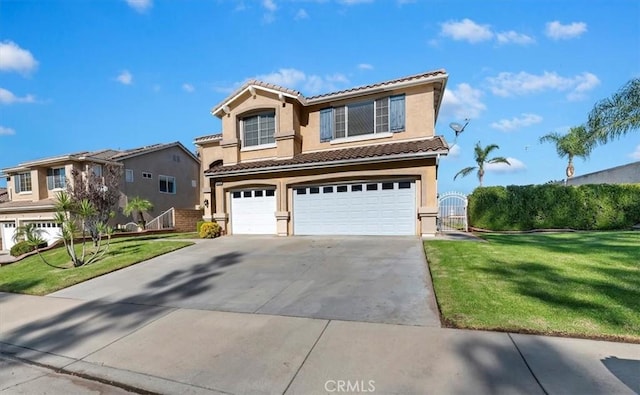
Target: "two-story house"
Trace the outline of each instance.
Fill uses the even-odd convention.
[[[255,80],[249,81],[210,111],[222,121],[222,134],[199,137],[194,140],[202,165],[203,188],[201,202],[205,209],[204,219],[218,222],[228,234],[327,235],[435,235],[437,212],[437,173],[440,156],[448,154],[448,146],[443,137],[434,135],[435,125],[448,76],[444,69],[307,98],[297,91]]]
[[[164,144],[158,144],[127,150],[119,150],[109,149],[91,152],[83,152],[52,157],[26,162],[14,167],[2,169],[2,175],[6,177],[8,201],[0,204],[0,238],[2,242],[1,249],[9,250],[14,243],[12,239],[16,228],[27,223],[32,223],[42,229],[44,238],[50,242],[60,237],[60,229],[54,221],[56,193],[65,189],[75,169],[80,175],[85,176],[91,172],[98,176],[102,177],[103,165],[114,164],[121,167],[122,173],[119,189],[121,194],[113,224],[123,224],[132,221],[132,218],[124,216],[122,212],[129,199],[138,196],[152,202],[155,208],[144,216],[148,220],[173,207],[193,209],[199,202],[199,175],[200,163],[197,157],[179,142]]]

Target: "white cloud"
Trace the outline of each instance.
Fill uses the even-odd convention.
[[[119,82],[125,85],[131,85],[133,81],[133,77],[131,73],[127,70],[123,70],[115,79]]]
[[[35,69],[38,63],[30,52],[20,47],[16,43],[7,40],[7,41],[0,42],[0,71],[14,71],[22,73],[27,73]]]
[[[302,9],[299,9],[296,13],[293,19],[297,21],[309,18],[309,16],[306,10]]]
[[[262,3],[263,7],[267,10],[271,12],[272,12],[276,11],[278,7],[277,7],[276,3],[272,0],[263,0]]]
[[[511,119],[504,119],[494,122],[490,125],[492,128],[507,132],[519,129],[525,127],[540,123],[543,119],[542,117],[536,114],[527,113],[523,113],[520,117],[515,117]]]
[[[461,147],[457,144],[450,146],[448,155],[443,158],[444,159],[455,159],[459,157],[461,153]]]
[[[14,94],[10,91],[2,88],[0,88],[0,104],[26,103],[35,103],[36,99],[34,95],[27,95],[23,97],[19,97]]]
[[[195,91],[195,89],[193,85],[188,83],[184,83],[183,85],[182,83],[182,89],[186,92],[190,93]]]
[[[513,31],[508,31],[504,32],[496,33],[496,38],[499,44],[507,44],[511,43],[515,44],[524,45],[532,44],[536,41],[533,38],[527,35]]]
[[[586,92],[592,89],[600,83],[599,79],[594,74],[586,72],[570,77],[564,77],[559,75],[555,72],[545,72],[540,75],[531,74],[526,72],[513,73],[509,72],[501,72],[495,77],[487,77],[492,93],[498,96],[507,97],[517,95],[522,95],[551,90],[568,92],[567,97],[570,100],[576,100],[584,97]]]
[[[447,117],[453,117],[458,119],[471,118],[476,118],[487,108],[481,100],[482,92],[466,83],[461,83],[454,89],[447,88],[445,91],[442,103],[441,113]]]
[[[635,151],[630,154],[629,153],[629,157],[636,160],[640,160],[640,145],[638,145],[637,147],[636,145]]]
[[[515,158],[507,157],[506,159],[509,161],[510,165],[503,163],[487,163],[484,167],[487,172],[504,173],[509,173],[521,171],[527,168],[526,167],[525,164],[521,161]]]
[[[0,126],[0,136],[6,136],[15,135],[15,131],[14,129],[2,126]]]
[[[575,22],[568,24],[564,25],[557,21],[553,21],[546,24],[545,34],[550,38],[556,40],[566,39],[570,39],[578,37],[587,31],[587,24],[583,22]]]
[[[153,1],[151,0],[126,0],[127,4],[132,8],[138,12],[140,13],[144,13],[150,9],[153,5]]]
[[[269,24],[275,21],[275,12],[278,8],[276,4],[273,0],[263,0],[262,2],[262,6],[264,7],[266,11],[263,15],[263,23]]]
[[[441,35],[460,41],[467,41],[471,43],[476,43],[493,39],[494,35],[489,25],[480,25],[469,19],[466,18],[461,21],[450,21],[441,24]]]
[[[373,2],[373,0],[338,0],[339,3],[346,5],[353,5],[369,3]]]
[[[272,73],[256,76],[255,79],[279,85],[283,87],[303,90],[308,94],[316,94],[325,92],[334,91],[349,83],[348,79],[344,74],[338,73],[323,76],[317,75],[308,75],[301,71],[293,68],[285,68]]]
[[[358,64],[357,68],[361,70],[373,70],[374,67],[370,64],[366,63],[362,63]]]

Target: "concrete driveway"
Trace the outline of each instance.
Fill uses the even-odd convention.
[[[268,314],[301,317],[423,326],[441,326],[420,239],[412,237],[306,237],[231,236],[199,242],[195,245],[77,285],[52,294],[55,297],[232,312]]]

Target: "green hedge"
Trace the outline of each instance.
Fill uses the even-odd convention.
[[[469,197],[469,222],[473,227],[491,230],[517,230],[550,229],[603,230],[626,229],[640,222],[640,184],[624,185],[596,184],[591,185],[569,186],[554,184],[499,187],[478,187]]]

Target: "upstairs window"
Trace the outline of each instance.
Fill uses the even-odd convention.
[[[405,131],[405,95],[397,95],[373,100],[349,104],[321,110],[320,115],[320,133],[321,141],[329,141],[333,139],[380,133],[397,132]]]
[[[243,134],[243,146],[247,147],[271,144],[275,143],[275,112],[271,111],[249,116],[242,118],[241,122]]]
[[[132,169],[126,169],[125,172],[125,181],[129,183],[134,182],[134,173]]]
[[[66,184],[65,169],[64,167],[60,168],[51,168],[47,170],[47,186],[48,190],[61,189],[65,188]]]
[[[160,175],[158,176],[159,182],[159,191],[163,193],[175,194],[176,192],[176,186],[175,177],[169,176]]]
[[[14,177],[15,181],[15,189],[18,193],[25,192],[32,192],[32,181],[30,172],[25,172],[27,173],[22,173],[18,174]]]

